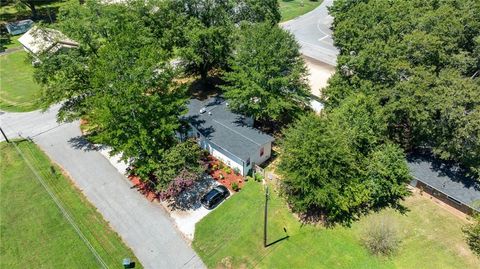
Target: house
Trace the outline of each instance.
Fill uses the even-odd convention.
[[[39,56],[39,55],[47,52],[51,53],[67,48],[75,48],[79,46],[78,43],[68,38],[62,33],[58,30],[33,27],[18,39],[18,40],[23,46],[26,51],[30,53],[34,56]]]
[[[212,155],[243,175],[247,175],[255,165],[259,165],[270,158],[273,139],[274,138],[252,127],[254,119],[234,113],[229,109],[227,101],[220,97],[216,96],[203,100],[191,99],[188,104],[188,112],[185,118],[189,124],[189,128],[185,133],[186,137],[193,137],[197,139],[200,146],[204,149],[209,151]]]
[[[449,165],[445,163],[430,157],[420,156],[410,156],[407,163],[413,178],[411,185],[420,189],[462,212],[470,215],[476,212],[480,213],[480,183],[479,181],[467,176],[457,167],[453,165]]]

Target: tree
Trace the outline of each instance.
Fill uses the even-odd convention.
[[[227,58],[232,54],[234,28],[243,21],[256,22],[268,21],[271,24],[276,24],[280,19],[280,15],[277,1],[273,0],[263,1],[245,0],[182,0],[180,1],[175,1],[172,6],[176,11],[176,15],[186,17],[189,22],[184,28],[184,44],[178,48],[178,55],[186,64],[186,71],[191,74],[199,74],[204,82],[207,78],[208,72],[215,69],[226,69]]]
[[[36,7],[40,5],[42,5],[58,1],[59,0],[16,0],[18,5],[25,7],[26,7],[30,10],[32,14],[32,18],[35,19],[37,18],[37,11]]]
[[[265,0],[261,1],[253,0],[235,0],[235,6],[238,7],[233,10],[234,16],[234,20],[237,24],[242,21],[257,22],[269,22],[272,24],[276,24],[280,22],[281,18],[281,14],[279,8],[279,2],[276,0]]]
[[[334,41],[340,52],[336,73],[323,93],[326,103],[327,111],[335,110],[351,95],[361,93],[376,99],[381,106],[387,120],[389,138],[400,145],[407,151],[428,150],[441,159],[457,162],[474,176],[479,177],[480,157],[479,138],[480,128],[478,121],[480,83],[474,74],[479,70],[480,2],[471,0],[452,1],[418,0],[399,0],[391,3],[386,1],[350,1],[340,0],[335,2],[331,9],[334,20]]]
[[[187,140],[186,142],[179,143],[166,151],[164,155],[163,160],[155,172],[153,181],[157,191],[162,199],[169,199],[177,195],[197,181],[206,169],[203,152],[195,141],[191,140]]]
[[[403,152],[396,146],[386,140],[386,127],[379,112],[369,98],[361,96],[353,96],[338,109],[331,113],[325,114],[320,117],[313,115],[305,116],[283,132],[285,137],[281,144],[282,157],[279,164],[279,170],[283,177],[282,189],[293,210],[300,213],[306,217],[320,215],[326,222],[347,224],[370,210],[389,206],[398,207],[398,202],[409,194],[406,184],[411,180]]]
[[[227,83],[223,88],[230,107],[234,110],[262,121],[285,121],[293,118],[306,107],[309,94],[306,78],[307,72],[304,62],[299,52],[299,46],[292,35],[277,26],[268,23],[256,24],[245,23],[241,26],[239,39],[233,56],[230,62],[231,71],[225,73],[223,78]]]
[[[467,243],[472,251],[478,256],[480,257],[480,215],[478,214],[473,219],[474,223],[471,224],[464,227],[463,229],[464,235],[465,233]]]
[[[143,178],[148,178],[161,162],[165,152],[176,143],[175,132],[180,125],[179,118],[186,109],[185,87],[176,82],[176,71],[170,64],[171,53],[163,50],[152,31],[138,15],[135,5],[130,7],[122,5],[103,5],[92,1],[82,5],[74,4],[62,12],[59,28],[80,44],[79,48],[43,56],[40,65],[35,71],[36,78],[44,87],[41,98],[46,108],[52,103],[63,102],[59,115],[60,120],[71,120],[85,117],[93,127],[90,139],[94,142],[112,146],[112,153],[122,153],[122,159],[131,161],[136,173]]]
[[[193,74],[200,74],[202,81],[206,81],[209,71],[215,68],[225,68],[227,60],[231,52],[231,38],[232,26],[215,26],[207,27],[203,25],[196,20],[191,20],[191,21],[185,35],[187,41],[185,47],[180,48],[179,51],[180,56],[186,63],[186,72]]]

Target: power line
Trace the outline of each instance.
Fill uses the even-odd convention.
[[[110,259],[112,261],[114,260],[107,249],[106,251],[105,244],[108,242],[115,250],[114,244],[106,234],[107,233],[96,233],[95,229],[91,230],[89,225],[84,222],[82,222],[82,218],[76,218],[79,226],[84,228],[83,230],[86,235],[89,235],[94,238],[98,245],[103,251]],[[41,165],[42,161],[41,162],[40,157],[35,155],[32,148],[33,144],[28,144],[26,148],[27,148],[29,155],[33,161],[33,166],[37,166]],[[38,169],[41,176],[48,181],[48,177],[57,177],[56,171],[54,166],[50,166],[52,170],[46,170]],[[61,195],[64,190],[62,187],[52,182],[54,184],[49,184],[52,192],[58,196],[59,200],[61,200]],[[86,208],[90,214],[96,214],[97,212],[93,210],[93,208],[87,205]],[[102,242],[98,241],[98,236],[103,238]],[[64,204],[66,210],[69,210],[68,204],[66,205]],[[73,219],[75,219],[75,213],[71,213]]]
[[[14,147],[19,154],[26,163],[29,168],[33,173],[35,177],[41,184],[55,203],[69,223],[74,229],[79,236],[84,242],[100,264],[104,268],[108,269],[108,266],[101,257],[79,228],[71,216],[68,212],[64,207],[61,202],[51,190],[44,180],[37,172],[22,152],[18,147],[14,141],[13,143]]]

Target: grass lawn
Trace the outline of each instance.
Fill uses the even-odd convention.
[[[425,197],[417,195],[408,198],[404,203],[410,210],[405,216],[390,209],[369,216],[353,224],[351,228],[337,227],[329,229],[310,225],[303,225],[290,213],[281,199],[273,191],[269,205],[268,244],[286,236],[283,229],[286,228],[289,238],[269,246],[267,249],[263,248],[263,216],[264,194],[263,187],[260,183],[249,181],[241,192],[231,198],[197,224],[193,246],[209,268],[352,268],[358,269],[387,268],[480,268],[480,262],[469,250],[463,240],[461,229],[464,221],[441,208]],[[373,219],[380,215],[387,215],[398,225],[402,241],[400,249],[396,255],[390,258],[371,256],[360,243],[360,238],[365,226]]]
[[[280,10],[282,17],[281,21],[287,21],[295,18],[309,12],[318,6],[322,3],[322,0],[310,1],[312,0],[279,0]]]
[[[0,56],[0,110],[21,112],[34,110],[40,107],[36,102],[40,93],[40,86],[34,82],[33,75],[33,68],[30,62],[26,60],[27,56],[26,52],[22,50]]]
[[[15,35],[17,36],[12,36],[10,37],[10,41],[8,44],[7,43],[5,47],[6,49],[17,48],[22,47],[21,43],[17,40],[21,37],[21,35]]]
[[[101,268],[92,253],[69,224],[58,208],[12,145],[4,142],[0,144],[1,159],[0,172],[0,230],[1,234],[0,253],[0,268]],[[35,144],[26,141],[17,143],[19,147],[29,161],[43,178],[73,218],[82,232],[110,268],[122,268],[122,258],[130,257],[137,261],[136,268],[142,268],[130,249],[122,242],[118,235],[109,228],[108,224],[77,188],[61,173],[59,168],[51,163],[47,156],[37,148]]]

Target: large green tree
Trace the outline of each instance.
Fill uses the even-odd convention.
[[[87,119],[92,127],[91,139],[95,142],[110,145],[115,153],[123,153],[123,159],[132,161],[137,173],[145,178],[155,171],[163,158],[165,151],[176,144],[175,132],[180,125],[179,118],[185,110],[186,95],[184,87],[175,83],[176,71],[170,64],[171,53],[163,49],[155,34],[138,15],[138,11],[135,6],[113,5],[104,5],[90,1],[83,5],[74,4],[62,12],[59,28],[80,44],[79,48],[43,56],[40,65],[35,71],[36,78],[44,87],[41,98],[46,108],[53,103],[62,102],[59,117],[63,120],[71,120],[81,117]]]
[[[386,140],[386,126],[374,100],[363,96],[351,96],[340,109],[330,114],[319,116],[311,115],[303,117],[284,132],[285,138],[281,144],[282,154],[279,165],[279,170],[283,177],[282,188],[292,208],[306,217],[319,216],[328,222],[333,223],[337,222],[347,224],[370,210],[387,206],[398,207],[398,202],[409,193],[405,184],[410,180],[409,172],[403,152],[396,146]]]
[[[232,109],[262,121],[275,121],[279,122],[292,119],[306,107],[309,94],[307,79],[307,71],[303,60],[299,52],[299,46],[292,35],[279,27],[268,23],[255,24],[245,23],[239,28],[239,37],[235,47],[235,52],[230,62],[231,71],[225,73],[224,78],[227,84],[223,87],[226,96]]]
[[[456,161],[469,170],[471,174],[479,176],[480,158],[479,138],[480,128],[478,117],[480,109],[480,80],[478,79],[480,38],[480,2],[472,0],[448,1],[424,0],[373,1],[355,1],[337,0],[330,11],[334,17],[334,41],[341,52],[338,58],[337,71],[324,93],[328,111],[336,109],[348,96],[363,93],[376,98],[384,109],[389,127],[388,136],[407,150],[428,149],[434,154],[442,159]]]
[[[36,19],[38,15],[37,12],[37,8],[39,5],[43,5],[55,2],[57,2],[60,0],[15,0],[16,5],[27,8],[31,11],[32,17],[34,19]]]
[[[232,53],[233,45],[233,35],[238,24],[243,21],[256,22],[262,22],[267,21],[271,24],[275,24],[280,20],[280,16],[278,3],[272,0],[264,1],[242,0],[182,0],[174,2],[173,6],[178,16],[183,16],[189,20],[188,24],[184,28],[184,44],[178,48],[178,55],[184,62],[188,73],[200,75],[203,81],[206,80],[209,71],[216,69],[223,70],[227,68],[227,60]]]

